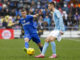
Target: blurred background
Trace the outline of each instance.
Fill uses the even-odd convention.
[[[38,33],[40,37],[46,37],[51,30],[53,30],[55,25],[53,20],[52,19],[52,15],[51,15],[49,10],[48,9],[48,3],[53,1],[54,2],[56,3],[56,8],[59,9],[62,14],[66,30],[66,31],[63,37],[71,37],[69,38],[74,37],[72,38],[77,37],[79,37],[80,39],[80,0],[0,0],[0,29],[13,29],[14,31],[14,37],[17,38],[23,38],[24,32],[22,29],[21,25],[17,25],[19,24],[12,26],[12,23],[18,21],[21,17],[21,10],[22,8],[26,8],[27,11],[28,9],[28,14],[33,15],[37,13],[41,10],[42,11],[40,16],[36,18],[34,18],[34,23],[35,23],[38,30]]]
[[[37,29],[38,29],[38,33],[40,37],[42,44],[44,44],[44,40],[46,40],[43,38],[47,37],[50,32],[54,29],[55,25],[53,20],[52,19],[52,15],[48,9],[48,3],[53,1],[54,2],[56,3],[56,8],[59,9],[63,17],[63,19],[65,26],[66,31],[65,32],[63,36],[62,36],[63,38],[61,42],[59,44],[56,40],[57,50],[57,52],[59,57],[56,59],[53,60],[80,60],[80,0],[0,0],[0,60],[27,60],[25,59],[30,60],[35,60],[34,56],[29,56],[23,51],[24,43],[24,32],[22,26],[18,24],[14,25],[11,24],[20,20],[19,19],[21,18],[21,9],[24,8],[27,10],[29,15],[33,15],[37,13],[39,13],[39,11],[41,11],[41,15],[36,18],[34,18],[34,23]],[[30,47],[33,47],[34,48],[36,53],[34,54],[37,55],[40,53],[38,48],[36,44],[31,41],[29,43]],[[49,60],[48,57],[51,53],[52,53],[50,48],[52,47],[49,47],[46,54],[46,58],[43,60]],[[40,59],[39,59],[37,60],[42,60]]]

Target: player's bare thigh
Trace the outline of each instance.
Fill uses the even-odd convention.
[[[25,42],[29,42],[29,38],[24,38]]]
[[[50,36],[46,38],[45,41],[46,42],[51,42],[56,40],[56,37],[52,36]]]

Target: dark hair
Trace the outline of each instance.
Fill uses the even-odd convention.
[[[57,5],[53,2],[48,3],[52,5],[55,7]]]
[[[24,8],[20,10],[22,11],[20,12],[23,12],[27,10]]]

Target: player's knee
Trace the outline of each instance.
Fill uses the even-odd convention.
[[[45,40],[45,42],[49,42],[50,41],[50,37],[47,37]]]
[[[57,39],[55,37],[51,37],[50,39],[50,43],[52,41],[54,41]]]
[[[49,39],[45,39],[45,42],[49,42]]]
[[[27,38],[23,39],[26,41],[24,42],[29,42],[29,39]]]

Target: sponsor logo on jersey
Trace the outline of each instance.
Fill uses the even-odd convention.
[[[23,26],[26,25],[30,24],[30,22],[26,22],[28,23],[23,24]]]

